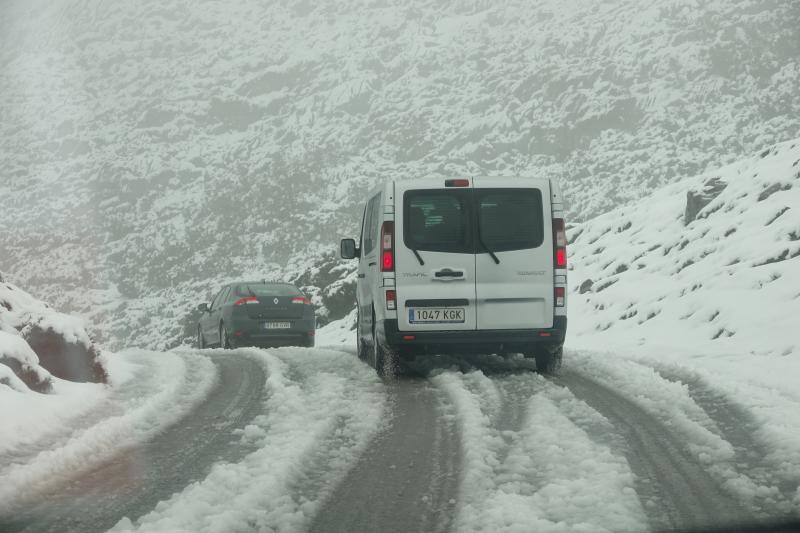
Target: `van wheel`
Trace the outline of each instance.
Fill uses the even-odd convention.
[[[383,378],[392,374],[391,369],[392,358],[390,354],[385,351],[378,343],[375,328],[375,317],[373,309],[372,334],[372,344],[370,356],[370,362],[379,377]]]
[[[543,348],[534,353],[537,371],[541,374],[546,375],[554,375],[558,374],[562,366],[563,352],[563,345],[551,348]]]
[[[360,310],[357,315],[357,319],[355,333],[356,337],[357,357],[362,361],[366,360],[367,353],[360,331],[361,331],[361,327]]]
[[[197,331],[197,348],[199,349],[203,349],[206,347],[204,338],[200,326],[198,326]]]

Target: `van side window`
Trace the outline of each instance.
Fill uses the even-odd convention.
[[[375,237],[377,230],[377,225],[380,218],[380,214],[378,209],[380,194],[379,194],[370,199],[368,204],[366,214],[366,220],[364,225],[365,229],[365,234],[363,238],[363,245],[364,249],[362,253],[364,256],[370,253],[375,247]]]
[[[365,254],[365,241],[367,230],[367,220],[369,212],[367,203],[365,205],[362,217],[361,228],[361,233],[360,237],[359,246],[361,250],[361,256],[363,257]]]

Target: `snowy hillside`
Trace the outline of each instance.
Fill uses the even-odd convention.
[[[0,5],[0,266],[41,297],[90,317],[116,344],[152,344],[167,321],[180,331],[179,321],[198,300],[229,276],[281,277],[288,258],[311,265],[321,249],[356,230],[359,202],[368,186],[380,180],[424,175],[495,174],[553,176],[563,182],[572,218],[582,220],[680,177],[693,175],[797,134],[800,123],[797,51],[800,40],[800,11],[792,0],[700,3],[684,0],[644,4],[636,0],[597,2],[413,2],[394,5],[358,0],[319,3],[142,1],[128,4],[79,1],[10,0]]]
[[[660,345],[707,353],[748,353],[756,357],[800,357],[800,340],[795,333],[800,306],[800,151],[800,139],[779,144],[741,162],[663,187],[639,204],[619,208],[573,228],[570,235],[573,267],[570,332],[600,348],[603,342]],[[701,189],[708,181],[718,179],[728,185],[687,224],[685,220],[686,192]]]

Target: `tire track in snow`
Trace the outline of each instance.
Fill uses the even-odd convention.
[[[229,353],[258,361],[267,371],[265,398],[258,403],[262,413],[238,433],[254,450],[236,463],[216,463],[205,478],[162,502],[151,512],[134,522],[127,517],[119,521],[112,531],[300,531],[306,529],[323,502],[347,473],[380,427],[385,407],[385,391],[374,373],[350,354],[331,350],[295,348],[273,350],[241,349]]]
[[[609,446],[599,443],[576,421],[593,428],[604,423],[603,419],[563,388],[554,385],[538,375],[527,372],[487,377],[481,370],[464,374],[447,372],[434,377],[432,381],[446,392],[452,400],[461,432],[461,444],[464,458],[456,530],[463,531],[636,531],[646,528],[646,518],[633,488],[634,480],[624,457],[615,454]]]
[[[371,441],[365,452],[351,471],[338,485],[332,496],[317,514],[309,531],[327,533],[361,531],[405,532],[417,531],[444,532],[450,529],[455,501],[457,497],[459,458],[458,438],[452,417],[444,411],[441,394],[424,379],[401,379],[387,382],[388,404],[387,427]]]
[[[770,451],[763,441],[759,438],[760,428],[753,415],[744,407],[713,387],[700,376],[675,366],[655,368],[664,379],[685,385],[691,398],[704,410],[715,423],[715,431],[734,447],[736,466],[763,489],[752,493],[752,504],[767,517],[774,517],[778,515],[796,513],[797,509],[793,501],[800,485],[800,478],[783,468],[779,461],[770,461]]]
[[[566,386],[577,397],[605,417],[621,432],[627,442],[626,457],[636,477],[636,492],[643,501],[652,529],[691,528],[717,526],[725,520],[733,524],[746,522],[753,518],[739,502],[722,489],[712,475],[687,451],[681,436],[659,422],[649,413],[619,393],[573,371],[566,371],[553,382]]]
[[[215,462],[235,460],[246,452],[245,448],[237,446],[233,430],[256,416],[260,411],[265,378],[260,365],[252,360],[217,354],[212,357],[219,373],[214,387],[193,410],[146,442],[119,450],[111,459],[86,472],[79,472],[74,477],[35,495],[37,503],[14,511],[8,518],[0,519],[0,529],[4,532],[79,532],[106,531],[124,515],[136,517],[148,512],[161,500],[167,498],[190,483],[204,477]],[[198,374],[190,370],[183,388],[203,389]],[[208,359],[201,356],[183,354],[183,360],[197,364]],[[135,389],[143,385],[134,383]]]

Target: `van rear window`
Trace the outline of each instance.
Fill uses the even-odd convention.
[[[416,190],[406,192],[404,196],[404,214],[403,237],[406,247],[421,251],[460,253],[474,253],[474,248],[471,235],[470,212],[471,195],[469,190]]]
[[[479,207],[478,217],[480,228],[480,235],[484,244],[494,252],[508,251],[535,248],[542,244],[544,237],[542,199],[541,191],[537,189],[507,189],[475,189],[476,201]]]

